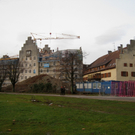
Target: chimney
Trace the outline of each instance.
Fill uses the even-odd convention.
[[[122,49],[120,48],[122,47],[118,46],[118,50]]]
[[[123,51],[123,45],[121,43],[119,47],[118,45],[118,49],[122,55]]]
[[[45,48],[48,48],[48,44],[45,44]]]
[[[112,53],[112,51],[108,51],[108,54]]]

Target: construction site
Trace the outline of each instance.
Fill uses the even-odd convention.
[[[16,83],[16,91],[21,92],[26,92],[30,91],[33,84],[45,83],[50,82],[55,92],[58,92],[60,88],[62,85],[66,86],[67,93],[68,91],[69,93],[71,86],[71,85],[68,81],[64,80],[64,76],[61,76],[61,59],[68,56],[71,53],[80,52],[79,56],[78,56],[82,61],[82,52],[81,47],[78,49],[73,49],[59,50],[57,46],[57,50],[55,51],[52,49],[46,44],[45,44],[44,48],[42,48],[38,47],[37,42],[39,41],[41,45],[42,40],[54,40],[75,39],[79,39],[80,37],[81,36],[77,36],[65,34],[55,34],[49,33],[49,36],[47,36],[40,34],[31,33],[32,37],[28,37],[28,38],[25,42],[19,53],[19,58],[17,55],[13,57],[10,57],[6,55],[1,58],[0,61],[4,61],[8,62],[8,60],[12,60],[17,59],[23,63],[23,67],[25,67],[25,69],[22,74],[21,72],[17,85]],[[10,81],[7,79],[5,80],[8,80],[8,84],[7,81],[5,81],[3,86],[5,86],[9,85],[9,86],[4,88],[4,91],[11,91],[12,89]],[[79,67],[77,67],[78,71],[78,73],[81,73],[82,75],[83,63],[81,62]],[[79,78],[80,77],[76,75],[75,77],[77,78],[77,77]]]

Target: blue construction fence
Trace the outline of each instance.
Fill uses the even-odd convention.
[[[111,94],[111,85],[112,81],[104,81],[102,82],[97,81],[93,82],[86,82],[76,83],[76,87],[78,92],[89,93],[98,93]]]
[[[93,82],[86,82],[76,83],[76,88],[78,92],[87,93],[92,93],[107,94],[118,96],[130,96],[135,97],[135,81],[106,81],[98,82],[100,81],[95,81]]]
[[[76,87],[78,92],[87,93],[99,93],[99,94],[101,93],[106,94],[110,94],[114,95],[117,94],[113,91],[115,91],[113,86],[114,86],[115,83],[115,86],[118,86],[114,88],[116,89],[120,88],[118,87],[120,82],[121,81],[106,81],[98,82],[100,81],[95,81],[93,82],[86,82],[76,83]]]

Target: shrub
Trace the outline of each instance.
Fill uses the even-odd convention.
[[[52,84],[49,82],[45,84],[46,92],[51,92],[52,90]]]
[[[49,82],[45,84],[42,83],[36,84],[35,84],[30,87],[31,88],[31,92],[35,93],[39,93],[50,92],[53,90],[52,84]]]
[[[39,83],[38,86],[39,89],[38,90],[39,94],[41,92],[44,92],[45,85],[43,83]]]
[[[32,90],[32,92],[37,93],[38,93],[38,84],[34,84]]]

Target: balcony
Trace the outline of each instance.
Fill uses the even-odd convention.
[[[97,73],[97,74],[90,75],[88,76],[88,80],[97,80],[97,81],[101,80],[101,73]]]

